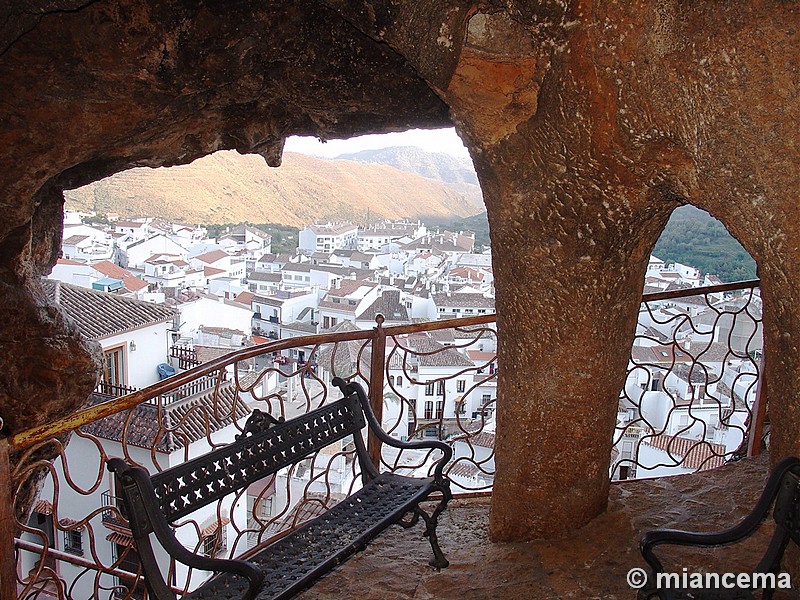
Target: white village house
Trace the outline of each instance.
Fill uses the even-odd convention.
[[[341,249],[357,249],[358,227],[350,223],[329,223],[315,223],[308,226],[299,232],[299,250],[307,255],[315,252],[331,252]]]
[[[101,344],[104,356],[104,372],[93,403],[107,400],[130,387],[143,387],[158,381],[160,374],[158,366],[166,362],[176,312],[172,308],[47,280],[43,284],[51,300],[59,305],[85,335]],[[147,403],[137,406],[128,422],[126,413],[119,413],[86,427],[86,432],[98,438],[107,456],[123,456],[121,431],[127,431],[126,446],[129,458],[152,470],[182,463],[186,457],[207,453],[211,447],[199,419],[196,407],[212,408],[213,384],[205,391],[189,390],[161,400],[163,412],[159,413],[155,404]],[[70,477],[91,492],[87,495],[76,494],[70,486],[60,486],[57,515],[53,507],[54,491],[52,477],[47,478],[30,520],[31,526],[40,529],[44,537],[25,533],[25,539],[35,543],[45,541],[51,548],[81,556],[90,545],[85,528],[69,530],[72,516],[85,515],[87,506],[115,505],[117,481],[106,471],[106,480],[97,484],[82,481],[82,472],[73,472]],[[136,572],[136,558],[129,529],[114,511],[100,512],[90,520],[98,560],[109,566],[121,556],[120,571]],[[224,554],[232,549],[233,532],[228,532],[224,524],[235,510],[241,521],[246,519],[247,499],[240,499],[223,517],[223,527],[218,529],[216,507],[208,507],[190,515],[201,527],[185,526],[176,531],[177,538],[187,546]],[[214,411],[218,416],[210,433],[213,443],[229,443],[238,431],[229,414],[244,418],[251,412],[244,399],[234,394],[229,384],[223,384]],[[73,597],[113,600],[118,578],[107,574],[99,575],[102,593],[97,597],[93,579],[82,575],[83,569],[65,562],[53,563],[72,590]],[[93,441],[74,435],[66,450],[69,464],[86,464],[87,460],[100,460]],[[158,413],[170,424],[186,420],[180,435],[166,434],[159,428]],[[189,577],[189,571],[180,565],[175,574],[175,583],[182,587]],[[196,572],[190,578],[190,590],[207,577],[208,573]],[[53,519],[57,516],[63,529],[63,537],[55,538]],[[22,556],[22,570],[34,569],[33,560]],[[60,480],[65,477],[59,459],[54,466]],[[85,471],[96,473],[98,469],[93,467]],[[164,565],[169,558],[163,554]],[[141,595],[143,587],[134,592]]]

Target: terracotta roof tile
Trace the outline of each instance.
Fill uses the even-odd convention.
[[[427,337],[416,337],[414,338],[409,338],[409,345],[417,355],[420,366],[433,366],[452,367],[456,366],[469,367],[475,367],[474,363],[468,358],[455,349],[450,347],[445,346],[434,340]]]
[[[174,402],[162,407],[160,423],[158,417],[159,413],[156,404],[141,404],[130,411],[120,412],[83,427],[83,431],[101,438],[121,442],[125,439],[128,445],[149,449],[155,445],[156,452],[170,453],[225,427],[233,422],[232,413],[239,419],[250,414],[251,410],[240,398],[231,383],[219,388],[218,396],[215,401],[213,388],[205,393],[185,400]],[[92,398],[93,402],[97,403],[107,400],[107,397],[95,394]]]
[[[138,291],[148,286],[148,283],[140,279],[127,270],[107,260],[91,264],[92,268],[104,275],[116,279],[121,280],[126,289],[130,291]]]
[[[79,243],[89,238],[91,236],[83,235],[73,235],[63,240],[62,244],[67,245],[74,245]]]
[[[243,291],[233,299],[238,303],[245,304],[249,306],[252,302],[252,301],[255,296],[252,292],[247,291]]]
[[[465,307],[495,308],[495,302],[494,298],[488,298],[476,293],[455,293],[451,294],[445,293],[437,293],[432,295],[434,302],[437,307]]]
[[[62,308],[66,314],[74,320],[83,334],[94,340],[156,324],[173,320],[176,313],[175,309],[168,307],[118,295],[84,288],[52,280],[44,280],[42,283],[50,301]]]
[[[229,256],[225,251],[221,250],[214,250],[194,257],[192,257],[208,264],[212,264],[224,258]]]
[[[318,308],[322,309],[324,308],[343,311],[344,312],[354,313],[358,305],[353,305],[346,303],[338,303],[326,300],[319,301]]]
[[[282,278],[281,273],[273,273],[256,271],[252,271],[246,278],[250,281],[259,281],[276,282],[280,282]]]
[[[409,316],[405,305],[400,302],[400,290],[387,290],[378,298],[364,311],[357,317],[360,320],[374,320],[378,313],[383,315],[388,321],[396,321],[409,322]]]
[[[675,458],[680,460],[680,465],[686,468],[694,470],[705,470],[722,466],[725,461],[725,445],[685,437],[662,434],[643,438],[642,443],[666,452]]]

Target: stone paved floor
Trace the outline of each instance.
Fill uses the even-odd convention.
[[[637,594],[626,585],[626,574],[633,566],[645,567],[638,550],[638,539],[646,529],[664,526],[688,529],[720,529],[731,525],[750,511],[760,492],[769,467],[767,456],[726,466],[713,472],[616,485],[612,486],[608,511],[583,528],[562,539],[514,544],[491,543],[487,536],[489,508],[488,500],[454,501],[441,518],[438,537],[452,566],[438,572],[426,565],[432,553],[419,525],[411,531],[393,527],[366,549],[335,570],[302,595],[300,600],[367,599],[395,600],[404,599],[550,599],[573,598],[633,599]],[[680,562],[692,560],[709,571],[727,572],[741,562],[743,570],[749,570],[742,561],[764,546],[768,531],[764,531],[741,547],[716,550],[714,554],[679,558]]]

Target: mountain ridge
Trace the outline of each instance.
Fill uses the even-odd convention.
[[[122,172],[84,187],[64,192],[67,208],[128,217],[139,215],[157,216],[182,222],[206,223],[243,222],[272,222],[286,225],[301,226],[316,220],[350,220],[357,223],[364,223],[367,216],[388,218],[463,217],[481,212],[484,208],[479,188],[459,190],[443,182],[391,166],[341,159],[323,159],[290,152],[285,154],[282,166],[276,169],[268,167],[261,156],[241,155],[233,151],[222,151],[202,158],[188,165],[159,169],[137,168]]]
[[[477,175],[471,162],[468,158],[455,156],[447,153],[427,151],[415,146],[393,146],[385,148],[364,150],[357,152],[337,155],[336,159],[351,160],[368,164],[381,164],[391,166],[403,171],[416,173],[424,177],[450,184],[466,184],[478,186]]]

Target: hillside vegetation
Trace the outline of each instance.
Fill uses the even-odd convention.
[[[405,217],[420,218],[429,216],[460,217],[476,214],[484,209],[480,193],[459,191],[442,182],[384,165],[366,164],[348,160],[327,160],[294,153],[286,153],[282,167],[271,169],[260,156],[224,151],[202,158],[189,165],[155,169],[143,168],[131,169],[81,188],[64,192],[68,208],[126,217],[139,215],[156,216],[185,223],[215,223],[264,222],[301,226],[317,220],[348,220],[359,224],[378,217],[394,219]]]
[[[677,262],[696,267],[703,273],[716,274],[723,282],[730,282],[756,278],[756,263],[741,245],[728,233],[723,224],[704,211],[687,204],[675,210],[654,249],[653,254],[667,263]]]
[[[724,282],[732,282],[756,278],[755,262],[741,245],[730,235],[721,222],[705,212],[687,204],[675,210],[657,243],[652,254],[663,260],[668,264],[676,262],[695,267],[702,272],[716,275]],[[430,224],[453,230],[468,229],[476,233],[476,248],[481,244],[489,244],[489,227],[486,213],[464,218],[449,219],[445,218],[431,219]]]

